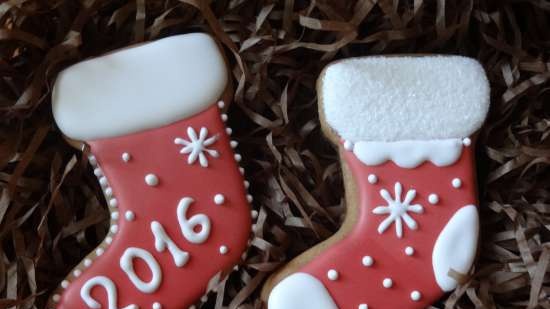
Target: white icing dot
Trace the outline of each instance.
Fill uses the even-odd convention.
[[[409,246],[408,245],[405,249],[405,253],[407,256],[411,256],[413,255],[415,251],[413,247]]]
[[[253,200],[252,194],[251,196],[250,194],[246,196],[248,202],[251,203]]]
[[[108,181],[106,177],[104,176],[103,176],[99,178],[100,185],[103,187],[107,187],[108,185]]]
[[[464,138],[462,142],[464,146],[468,147],[469,146],[471,145],[471,139],[469,138]]]
[[[218,100],[217,106],[220,108],[224,108],[225,106],[225,102],[221,100],[219,102]]]
[[[230,135],[234,132],[233,131],[232,129],[228,127],[227,129],[226,127],[226,132],[229,136]]]
[[[462,182],[461,179],[458,178],[454,178],[452,181],[452,186],[455,188],[459,188],[462,186]]]
[[[117,199],[113,198],[109,201],[109,205],[114,208],[118,206],[118,202]]]
[[[113,233],[113,234],[118,232],[118,225],[112,225],[110,228],[111,233]]]
[[[254,210],[251,211],[251,216],[253,219],[257,219],[259,214],[258,211]]]
[[[373,174],[369,174],[367,179],[370,184],[376,184],[378,182],[378,178],[377,176]]]
[[[52,298],[52,300],[56,303],[60,301],[60,295],[58,294],[54,294]]]
[[[112,237],[107,237],[106,236],[105,241],[107,244],[111,244],[113,240]]]
[[[65,289],[69,286],[69,281],[65,280],[64,279],[61,283],[61,287]]]
[[[102,170],[99,168],[95,168],[94,171],[94,175],[98,177],[104,176],[103,175]]]
[[[222,114],[221,117],[222,121],[226,122],[228,119],[228,118],[227,114]]]
[[[239,154],[235,154],[234,157],[237,162],[240,162],[242,160],[242,156]]]
[[[413,301],[418,301],[420,300],[422,296],[420,292],[415,290],[415,291],[412,292],[410,296]]]
[[[122,155],[122,160],[127,163],[128,162],[131,160],[131,155],[129,153],[125,152]]]
[[[238,146],[238,142],[233,140],[231,142],[230,140],[230,145],[232,148],[236,148]]]
[[[104,190],[104,192],[105,194],[107,198],[108,198],[112,197],[113,193],[112,188],[108,187]]]
[[[353,150],[354,145],[353,144],[351,141],[347,140],[345,141],[344,142],[344,149],[348,150],[349,151]]]
[[[327,272],[327,276],[329,280],[333,281],[338,280],[339,276],[339,274],[336,270],[332,269],[331,269]]]
[[[223,245],[219,247],[219,250],[220,254],[224,255],[228,253],[229,250],[227,246]]]
[[[128,221],[133,221],[135,218],[135,213],[129,210],[125,212],[125,219]]]
[[[111,213],[111,219],[116,220],[117,220],[119,219],[119,215],[118,211],[115,211]]]
[[[104,252],[104,249],[100,248],[97,248],[95,252],[97,256],[101,256]]]
[[[79,277],[82,273],[81,271],[77,269],[78,270],[74,270],[73,272],[73,276],[75,277]]]
[[[368,267],[372,266],[374,262],[374,259],[370,256],[365,256],[362,258],[362,262],[363,266]]]
[[[92,262],[92,260],[87,258],[88,259],[85,259],[83,264],[84,264],[85,267],[87,267],[91,266]]]
[[[205,295],[204,294],[201,298],[201,302],[203,302],[203,303],[207,301],[208,299],[209,298]]]
[[[220,194],[216,194],[214,197],[214,203],[218,205],[220,205],[224,203],[225,202],[225,198],[224,195]]]
[[[197,306],[193,305],[188,308],[190,309],[196,309],[196,307]]]
[[[383,281],[383,287],[386,288],[391,288],[393,285],[393,280],[389,278],[385,278]]]
[[[150,186],[157,186],[159,182],[159,181],[158,177],[154,174],[147,174],[145,177],[145,183]]]
[[[89,161],[91,165],[95,166],[96,164],[97,166],[97,160],[95,156],[91,155],[88,158]]]
[[[436,194],[433,193],[428,196],[428,200],[430,204],[437,204],[439,202],[439,198],[437,194]]]
[[[162,309],[162,305],[160,303],[156,302],[155,302],[152,307],[152,309]]]
[[[244,176],[245,172],[244,168],[240,167],[239,166],[239,170],[242,176],[243,174]]]
[[[250,187],[250,183],[249,182],[245,180],[244,183],[245,188],[248,189]]]
[[[358,307],[358,309],[368,309],[368,305],[366,304],[360,304]]]

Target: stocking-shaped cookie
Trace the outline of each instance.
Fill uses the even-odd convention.
[[[329,65],[318,81],[319,108],[324,131],[331,140],[338,145],[342,159],[347,196],[348,212],[343,228],[335,237],[299,257],[270,282],[277,282],[269,296],[268,309],[295,309],[304,308],[327,309],[422,309],[458,286],[453,273],[468,274],[476,253],[478,237],[478,217],[472,136],[481,126],[487,113],[489,101],[489,87],[482,67],[474,60],[462,57],[426,56],[422,57],[371,57],[345,60]]]
[[[224,106],[223,95],[228,89],[228,75],[223,57],[216,43],[206,34],[195,33],[166,38],[155,42],[128,48],[74,65],[59,74],[53,94],[53,110],[56,122],[63,133],[77,145],[87,145],[91,152],[90,161],[104,191],[112,219],[109,233],[101,245],[83,260],[62,283],[51,299],[48,308],[72,309],[93,308],[129,308],[180,309],[190,307],[207,292],[209,281],[218,274],[230,271],[239,261],[246,248],[251,226],[250,198],[238,162],[241,156],[232,152],[237,143],[230,140],[231,130],[223,125],[228,116],[222,113]]]

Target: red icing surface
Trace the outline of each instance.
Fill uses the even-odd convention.
[[[160,303],[163,309],[186,309],[206,293],[208,281],[221,270],[229,270],[239,262],[241,255],[246,249],[251,226],[250,210],[242,177],[238,169],[218,108],[214,106],[192,117],[164,127],[120,137],[92,141],[88,143],[100,166],[109,181],[114,196],[118,201],[120,217],[118,221],[119,231],[114,235],[112,244],[63,292],[57,307],[65,309],[88,308],[80,296],[80,290],[86,281],[96,276],[107,276],[116,284],[118,292],[118,307],[122,308],[132,303],[142,308],[151,308],[154,302]],[[135,287],[119,266],[119,259],[127,247],[136,247],[144,249],[151,253],[161,266],[163,279],[159,289],[151,294],[144,294]],[[217,150],[220,155],[217,159],[207,155],[209,166],[205,168],[201,167],[198,160],[190,166],[187,162],[188,154],[179,154],[183,146],[173,143],[176,136],[188,140],[187,129],[190,125],[198,133],[201,127],[206,127],[210,135],[219,134],[219,139],[208,148]],[[175,211],[182,197],[192,197],[195,201],[189,208],[187,218],[200,213],[207,215],[211,223],[211,234],[204,244],[192,244],[182,236]],[[154,220],[160,222],[170,237],[179,248],[190,253],[189,261],[183,268],[177,268],[167,248],[162,254],[155,250],[150,224]],[[134,258],[134,267],[139,277],[147,283],[151,277],[151,272],[142,260]],[[104,308],[108,308],[106,290],[96,285],[91,294]],[[148,186],[143,179],[149,172],[157,175],[160,181],[156,187]],[[135,220],[130,222],[123,219],[126,209],[135,212]],[[217,206],[213,200],[217,193],[225,195],[225,203]],[[126,163],[120,157],[125,151],[131,155],[131,160]],[[230,249],[226,255],[221,255],[218,248],[223,245]]]
[[[437,167],[428,161],[414,169],[400,168],[390,161],[378,166],[367,166],[359,161],[352,152],[344,151],[342,155],[349,165],[355,180],[358,184],[360,207],[358,222],[351,233],[343,240],[335,244],[318,256],[300,271],[312,274],[321,280],[340,309],[356,309],[361,304],[367,304],[370,309],[384,309],[395,308],[424,309],[441,297],[443,292],[436,283],[432,265],[432,251],[439,234],[455,212],[464,206],[471,204],[477,205],[474,165],[472,147],[464,147],[461,157],[455,164],[447,167]],[[418,230],[411,230],[403,223],[403,238],[397,238],[394,223],[382,235],[377,232],[378,225],[388,216],[372,214],[374,207],[387,204],[378,192],[384,188],[394,197],[394,184],[399,181],[403,186],[402,199],[409,189],[415,189],[417,193],[411,204],[421,204],[425,210],[423,214],[408,212],[418,224]],[[331,282],[327,277],[327,272],[330,268],[339,271],[339,279]],[[375,260],[371,267],[362,266],[362,258],[368,254]],[[428,202],[428,196],[431,192],[439,195],[439,202],[433,205]],[[452,187],[451,182],[456,176],[462,180],[462,185],[458,190]],[[412,301],[410,294],[416,290],[420,291],[422,295],[421,301]],[[385,278],[392,278],[394,287],[388,289],[383,287],[382,283]],[[367,179],[369,174],[375,174],[378,178],[377,184],[370,184]],[[404,253],[406,246],[412,246],[415,250],[414,255],[408,256]]]

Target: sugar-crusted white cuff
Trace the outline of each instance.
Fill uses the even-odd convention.
[[[321,77],[319,89],[319,98],[322,102],[322,111],[327,122],[341,138],[352,142],[368,141],[430,140],[468,137],[481,127],[489,108],[490,90],[484,70],[476,60],[459,56],[424,56],[414,57],[404,56],[388,57],[379,56],[375,57],[353,58],[329,64]]]
[[[227,71],[223,57],[217,45],[209,35],[200,32],[170,37],[153,42],[127,48],[96,58],[75,64],[60,73],[55,84],[52,96],[53,113],[56,121],[62,132],[73,139],[90,140],[124,135],[169,124],[203,110],[216,101],[225,89],[227,82]]]

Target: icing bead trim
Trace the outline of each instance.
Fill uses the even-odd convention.
[[[464,138],[462,141],[463,145],[467,147],[471,146],[471,139],[469,138]]]
[[[368,267],[372,266],[374,263],[374,259],[370,256],[365,256],[362,258],[362,262],[363,266]]]
[[[238,146],[238,142],[233,140],[229,142],[231,143],[230,144],[231,148],[233,148],[233,149],[237,147]]]
[[[441,140],[422,140],[418,141],[408,140],[393,142],[384,142],[364,141],[356,142],[353,147],[353,151],[357,158],[365,164],[371,166],[376,166],[384,163],[387,161],[392,161],[401,168],[414,168],[426,161],[430,161],[435,165],[439,167],[448,166],[453,164],[459,159],[462,152],[463,145],[461,139],[443,139]]]
[[[453,187],[458,189],[459,188],[462,186],[462,182],[461,179],[457,178],[454,178],[452,181],[452,185]]]
[[[433,193],[428,196],[428,202],[431,204],[437,204],[439,202],[439,198],[437,194],[436,194]]]
[[[393,285],[393,280],[390,278],[385,278],[382,283],[384,288],[391,288]]]
[[[156,175],[151,173],[152,174],[147,174],[145,177],[145,182],[148,186],[152,186],[153,187],[158,185],[159,184],[159,180],[157,176]]]
[[[104,253],[104,249],[102,248],[97,248],[95,252],[97,256],[100,256]]]
[[[64,279],[61,283],[61,287],[63,288],[67,288],[69,285],[69,281],[65,280]]]
[[[331,269],[327,272],[327,276],[329,280],[334,281],[338,280],[339,278],[339,274],[336,270],[332,269]]]
[[[92,260],[90,259],[85,259],[83,264],[84,264],[85,267],[87,267],[91,266],[92,262]]]
[[[79,277],[82,273],[81,271],[77,269],[78,270],[74,270],[73,272],[73,276],[75,277]]]
[[[114,198],[113,198],[109,201],[109,205],[114,208],[116,208],[118,205],[118,201]]]
[[[253,219],[257,219],[259,214],[258,211],[254,210],[251,211],[251,216]]]
[[[250,203],[254,200],[253,199],[252,195],[248,194],[246,197],[248,202]]]
[[[187,163],[190,165],[198,160],[200,165],[205,168],[208,167],[208,160],[205,154],[207,154],[214,158],[219,158],[219,153],[215,150],[206,147],[213,145],[218,139],[218,135],[214,135],[208,138],[208,130],[205,126],[200,128],[198,137],[196,131],[191,127],[187,127],[187,133],[189,140],[177,137],[174,141],[175,144],[183,145],[184,146],[180,151],[181,154],[188,154]]]
[[[421,298],[421,294],[420,292],[415,290],[415,291],[412,292],[410,296],[413,301],[419,301]]]
[[[423,214],[423,206],[419,204],[410,204],[416,196],[416,191],[412,189],[407,191],[404,201],[401,200],[403,188],[400,182],[396,182],[394,188],[396,197],[392,198],[389,192],[385,189],[380,190],[380,195],[387,203],[387,205],[375,207],[372,212],[378,215],[389,215],[378,225],[378,231],[380,234],[384,233],[391,224],[395,222],[396,234],[398,238],[403,238],[403,221],[411,230],[415,230],[419,227],[416,222],[407,212],[413,212],[417,214]]]
[[[221,100],[219,102],[218,100],[217,106],[221,109],[225,107],[225,102]]]

